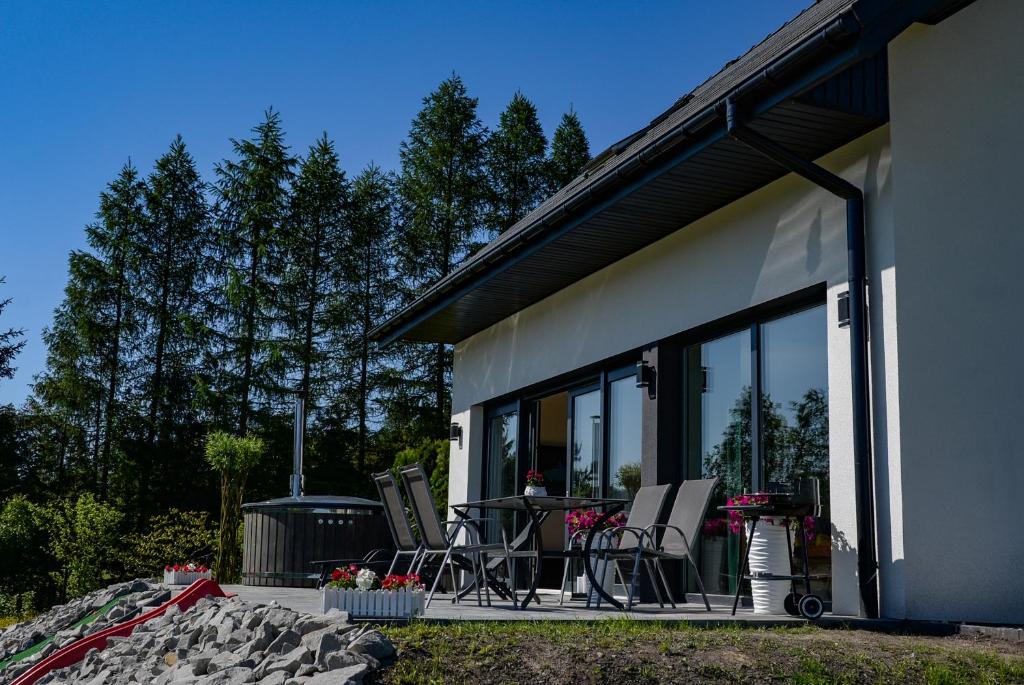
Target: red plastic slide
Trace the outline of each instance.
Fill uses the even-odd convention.
[[[130,635],[136,625],[142,624],[162,615],[172,606],[177,606],[183,611],[188,610],[202,598],[207,596],[220,597],[228,597],[214,580],[202,579],[194,582],[176,597],[156,608],[135,618],[78,640],[56,651],[19,676],[11,685],[32,685],[43,676],[52,670],[66,667],[81,661],[89,650],[95,648],[102,651],[107,645],[107,638],[115,636],[124,637]]]

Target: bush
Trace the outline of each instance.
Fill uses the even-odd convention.
[[[395,477],[399,479],[398,468],[421,462],[429,478],[432,493],[438,510],[444,519],[447,513],[448,497],[448,479],[450,444],[447,439],[426,439],[417,445],[402,450],[397,453],[392,468]]]
[[[59,501],[46,509],[51,537],[50,549],[61,569],[53,575],[65,597],[77,597],[104,586],[111,580],[110,569],[121,548],[121,543],[118,531],[123,515],[113,508],[99,501],[89,492],[74,500],[70,499]]]
[[[164,565],[189,561],[197,561],[211,565],[217,542],[217,532],[208,512],[196,511],[183,511],[171,508],[168,513],[154,516],[149,519],[146,531],[128,536],[122,561],[127,575],[133,577],[160,575]]]
[[[53,588],[49,573],[54,564],[53,558],[49,553],[47,530],[48,519],[45,510],[20,494],[7,500],[0,511],[0,615],[21,617],[32,611],[36,598],[43,599],[52,598]]]

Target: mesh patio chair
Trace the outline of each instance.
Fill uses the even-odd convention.
[[[411,556],[407,572],[412,572],[422,548],[416,540],[409,522],[398,483],[390,473],[386,471],[372,475],[383,505],[385,517],[392,537],[395,551],[385,574],[390,576],[402,556]],[[382,567],[387,562],[389,550],[379,548],[373,550],[361,559],[347,559],[319,560],[310,563],[320,567],[317,588],[324,587],[332,572],[336,567],[354,563],[361,567],[375,566]]]
[[[487,557],[492,554],[507,557],[509,551],[504,529],[501,529],[502,543],[482,543],[481,528],[486,519],[468,518],[455,521],[443,521],[438,514],[427,476],[421,464],[415,464],[399,470],[420,533],[422,548],[417,567],[417,574],[429,558],[443,557],[425,604],[429,606],[447,566],[450,573],[455,595],[453,601],[459,601],[459,587],[455,571],[456,559],[467,562],[476,584],[477,604],[482,605],[479,585],[483,586],[490,607],[490,587],[486,577]],[[468,544],[457,541],[461,530],[466,530]]]
[[[679,486],[667,524],[653,523],[645,527],[645,534],[641,535],[643,543],[628,551],[632,557],[634,574],[630,589],[628,605],[632,606],[637,571],[641,562],[655,569],[672,607],[677,607],[661,564],[662,560],[688,561],[693,570],[696,583],[708,612],[712,610],[704,588],[693,552],[693,546],[697,540],[714,491],[720,480],[716,478],[685,481]],[[652,575],[656,593],[661,603],[661,594]]]
[[[671,484],[644,486],[638,490],[623,527],[607,529],[598,533],[591,553],[598,561],[594,576],[602,584],[611,565],[614,574],[618,575],[625,585],[626,581],[618,565],[618,561],[635,558],[636,550],[652,545],[649,528],[657,523],[672,486]],[[633,575],[630,580],[627,611],[632,608],[633,598],[638,577],[639,565],[634,563]],[[645,564],[646,569],[651,578],[659,603],[663,605],[659,589],[654,577],[654,567],[650,564]],[[597,594],[597,607],[601,605],[601,595]],[[591,600],[588,595],[588,607]]]

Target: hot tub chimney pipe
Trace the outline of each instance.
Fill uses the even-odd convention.
[[[303,493],[303,455],[304,445],[305,411],[304,407],[305,397],[305,392],[299,389],[296,393],[294,413],[293,472],[291,479],[291,496],[300,497]]]

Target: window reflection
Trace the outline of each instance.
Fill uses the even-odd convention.
[[[572,476],[571,492],[572,496],[589,497],[599,496],[601,491],[601,395],[599,389],[573,396],[573,411]]]
[[[640,464],[642,409],[642,400],[641,389],[636,387],[636,377],[632,375],[625,378],[614,381],[609,386],[610,421],[609,428],[609,478],[608,497],[632,499],[640,486]]]

